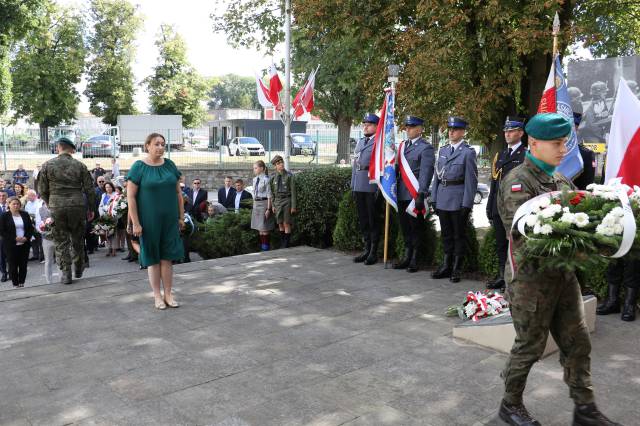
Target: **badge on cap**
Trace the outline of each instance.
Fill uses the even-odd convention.
[[[522,185],[520,184],[512,184],[511,187],[511,192],[521,192],[522,190]]]

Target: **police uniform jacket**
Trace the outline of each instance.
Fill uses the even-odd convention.
[[[436,209],[446,211],[455,211],[459,210],[463,207],[473,209],[474,198],[477,191],[478,181],[476,154],[475,150],[468,145],[464,140],[455,150],[452,154],[451,151],[451,145],[448,144],[440,148],[431,193],[431,200]]]
[[[527,149],[527,146],[522,143],[510,156],[508,147],[501,152],[496,154],[492,167],[492,177],[489,197],[487,203],[487,217],[491,219],[499,215],[497,207],[497,200],[500,183],[511,170],[517,166],[523,163]]]
[[[414,175],[417,179],[419,184],[418,193],[428,193],[433,175],[435,159],[435,151],[432,145],[421,137],[412,142],[410,146],[405,146],[409,141],[405,141],[404,150],[404,155]],[[399,172],[397,178],[397,199],[401,201],[408,201],[412,200],[412,196],[405,185]]]
[[[366,137],[361,138],[357,143],[354,152],[354,159],[352,167],[351,190],[355,192],[376,192],[378,188],[376,184],[369,184],[369,169],[374,143],[374,135],[368,138]]]

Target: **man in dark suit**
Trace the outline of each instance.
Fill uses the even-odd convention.
[[[507,148],[495,155],[493,162],[491,187],[486,209],[487,216],[495,231],[495,246],[499,264],[498,271],[498,275],[492,280],[487,283],[487,288],[492,289],[500,289],[505,287],[504,270],[506,264],[508,245],[508,241],[504,225],[499,215],[497,207],[497,200],[501,180],[514,168],[523,163],[526,152],[526,147],[522,142],[522,138],[524,134],[524,118],[518,117],[507,117],[503,128]]]
[[[228,209],[233,209],[236,192],[235,188],[233,186],[233,179],[230,175],[224,178],[224,187],[218,189],[218,202]]]
[[[188,196],[191,206],[187,212],[196,220],[201,221],[202,219],[202,212],[200,209],[201,204],[208,200],[208,192],[204,189],[201,188],[201,181],[199,178],[195,178],[192,183],[192,188],[186,188],[184,193]]]
[[[252,202],[253,198],[251,194],[244,190],[244,181],[241,179],[237,179],[235,182],[235,193],[234,198],[231,203],[231,208],[235,210],[236,214],[240,209],[252,209]]]
[[[5,250],[0,237],[0,269],[1,277],[0,282],[4,282],[8,281],[7,270],[7,262]],[[7,211],[8,211],[8,207],[6,203],[8,198],[7,192],[2,188],[0,188],[0,215]]]

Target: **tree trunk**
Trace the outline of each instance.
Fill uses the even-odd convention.
[[[40,136],[40,144],[41,148],[46,149],[48,148],[49,137],[48,136],[48,125],[44,124],[45,123],[41,123],[39,124]]]
[[[336,162],[340,163],[343,159],[348,165],[351,152],[350,139],[350,133],[352,122],[352,118],[348,117],[340,116],[337,123],[338,127],[338,136],[337,153],[337,157]]]

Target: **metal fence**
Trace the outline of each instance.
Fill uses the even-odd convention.
[[[121,144],[116,147],[109,135],[104,135],[95,143],[95,138],[105,132],[104,128],[76,130],[73,136],[78,147],[75,157],[84,162],[91,170],[97,161],[104,168],[108,169],[112,157],[117,157],[121,169],[127,169],[142,156],[142,145],[147,134],[154,132],[162,133],[167,141],[167,156],[183,169],[219,169],[250,168],[252,163],[259,159],[269,162],[275,155],[284,155],[284,140],[276,140],[271,131],[254,132],[251,136],[256,138],[263,148],[264,155],[250,155],[231,148],[229,142],[234,138],[224,138],[220,135],[214,135],[210,128],[205,127],[194,129],[184,129],[180,131],[172,129],[161,129],[137,130],[136,134],[141,135],[133,140],[121,134]],[[49,130],[49,142],[41,142],[40,129],[23,129],[12,127],[0,128],[0,166],[6,172],[11,172],[21,165],[29,171],[56,155],[53,140],[62,135],[59,129]],[[351,129],[349,143],[338,152],[338,130],[332,128],[306,131],[313,142],[313,150],[294,150],[290,154],[290,164],[292,168],[312,167],[336,164],[340,158],[350,162],[357,140],[363,136],[361,129]],[[479,165],[485,165],[490,162],[480,154]]]

